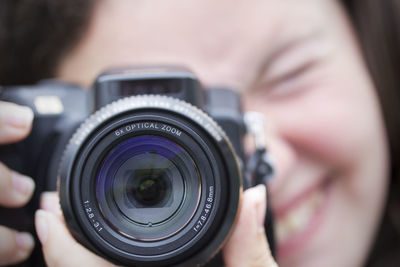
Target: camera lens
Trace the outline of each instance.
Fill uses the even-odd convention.
[[[193,266],[204,263],[219,250],[229,234],[237,217],[241,187],[241,173],[236,155],[226,136],[211,118],[198,109],[184,102],[171,98],[159,96],[142,96],[122,99],[107,106],[90,117],[76,132],[65,152],[60,169],[60,199],[66,222],[74,237],[87,247],[98,254],[119,265],[138,266],[165,266],[180,265]]]
[[[196,166],[192,158],[182,147],[168,139],[160,136],[143,135],[131,138],[119,144],[108,153],[100,166],[96,181],[96,191],[97,201],[104,217],[114,229],[128,237],[138,240],[158,240],[168,237],[182,228],[188,223],[198,207],[200,195],[200,183]]]

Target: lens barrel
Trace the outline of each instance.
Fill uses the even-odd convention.
[[[223,130],[209,117],[199,109],[187,103],[170,97],[149,95],[125,98],[112,103],[95,113],[80,126],[67,147],[61,164],[59,176],[59,189],[62,209],[68,226],[75,238],[96,253],[117,264],[133,266],[192,266],[205,263],[220,249],[230,232],[237,217],[242,189],[241,171],[239,167],[239,160]]]

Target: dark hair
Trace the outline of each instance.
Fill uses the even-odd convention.
[[[400,262],[400,113],[399,109],[400,103],[400,2],[396,0],[343,0],[356,29],[366,62],[375,84],[383,113],[390,150],[390,183],[389,194],[386,207],[379,231],[378,231],[375,244],[370,254],[367,266],[397,266]]]
[[[375,84],[383,113],[390,150],[390,183],[389,194],[383,218],[376,239],[369,257],[367,266],[371,267],[380,266],[397,266],[400,261],[400,115],[399,107],[400,103],[400,2],[396,0],[342,0],[345,7],[355,27],[367,65]],[[77,44],[88,26],[96,0],[77,0],[59,1],[37,0],[0,0],[0,84],[10,84],[33,83],[41,79],[51,77],[55,75],[56,68],[62,56]]]
[[[93,7],[96,0],[78,0],[60,1],[38,0],[0,0],[0,84],[4,85],[15,84],[25,84],[34,83],[41,79],[53,76],[60,58],[65,54],[78,42],[87,27],[90,20]]]

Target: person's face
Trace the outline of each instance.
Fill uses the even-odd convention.
[[[277,176],[269,185],[272,206],[275,210],[280,266],[314,267],[327,266],[360,266],[368,253],[384,202],[387,180],[387,149],[380,110],[374,88],[365,67],[350,25],[338,2],[330,0],[283,1],[279,0],[229,1],[195,0],[186,1],[103,1],[96,11],[87,33],[77,47],[64,58],[58,71],[58,78],[88,86],[97,74],[108,67],[126,65],[182,65],[188,67],[198,76],[205,86],[222,85],[242,90],[245,109],[265,113],[268,128],[265,134],[269,149],[276,162]]]

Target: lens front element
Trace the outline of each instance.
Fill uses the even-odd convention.
[[[141,204],[141,205],[149,207],[153,207],[160,203],[171,195],[171,188],[167,181],[168,177],[165,170],[157,169],[150,167],[151,168],[146,168],[135,170],[132,176],[130,185],[126,187],[128,191],[132,194],[134,199],[137,203],[137,205]],[[154,158],[160,155],[154,154],[150,157]],[[168,197],[166,197],[167,189],[168,189]]]
[[[163,137],[146,135],[131,138],[119,144],[108,153],[100,167],[97,178],[96,189],[97,200],[103,215],[114,229],[133,239],[148,240],[159,240],[169,236],[181,229],[188,223],[198,207],[201,189],[197,167],[189,154],[181,146]]]

